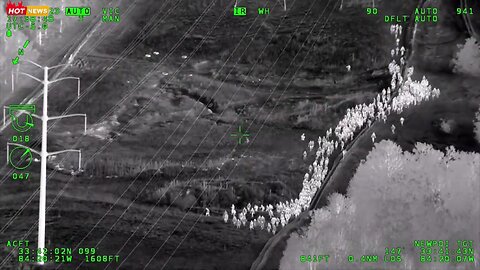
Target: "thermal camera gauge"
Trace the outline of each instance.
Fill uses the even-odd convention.
[[[32,153],[30,149],[25,147],[21,147],[19,146],[11,150],[11,151],[9,155],[9,162],[15,169],[20,170],[24,170],[30,166],[33,160]]]
[[[31,129],[34,125],[33,119],[31,115],[27,114],[25,114],[24,117],[25,117],[23,123],[21,123],[21,121],[19,117],[13,115],[11,116],[12,124],[12,128],[17,131],[20,132],[26,132]]]
[[[8,107],[12,123],[12,127],[15,131],[23,133],[28,131],[32,128],[34,127],[34,123],[32,115],[36,110],[35,105],[27,104],[14,104],[16,105],[11,105]],[[21,116],[16,116],[15,113],[19,111],[22,111],[27,112]]]

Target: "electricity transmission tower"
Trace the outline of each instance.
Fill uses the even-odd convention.
[[[65,77],[50,81],[48,79],[50,70],[61,66],[70,65],[68,64],[57,65],[52,67],[45,67],[28,60],[24,61],[30,63],[43,70],[43,80],[41,80],[32,75],[23,72],[19,72],[20,75],[24,75],[42,84],[43,84],[43,112],[42,116],[32,114],[30,115],[42,121],[41,143],[41,150],[40,152],[23,145],[15,143],[7,142],[7,163],[9,160],[9,154],[10,146],[14,146],[21,147],[38,155],[41,157],[40,189],[39,202],[38,244],[38,256],[44,256],[45,240],[46,201],[47,160],[48,157],[68,152],[76,152],[78,155],[78,170],[81,171],[81,150],[75,149],[70,149],[53,152],[48,152],[47,148],[48,126],[48,121],[53,120],[71,117],[84,117],[84,135],[86,132],[87,122],[87,118],[86,114],[74,114],[61,116],[51,117],[48,116],[48,98],[49,86],[50,84],[69,79],[77,80],[77,99],[80,94],[80,78],[76,77]],[[4,125],[6,124],[5,120],[6,108],[8,107],[4,107]],[[43,260],[40,260],[39,264],[43,264]],[[12,113],[12,124],[14,117]],[[25,113],[20,110],[20,114]]]

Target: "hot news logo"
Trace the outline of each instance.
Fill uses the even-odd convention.
[[[6,12],[8,16],[26,16],[27,12],[27,8],[25,5],[24,7],[22,2],[20,2],[17,4],[15,4],[10,1],[9,1],[6,6]]]
[[[22,1],[21,3],[21,1],[16,4],[9,1],[6,5],[6,12],[7,16],[48,16],[49,14],[49,7],[47,6],[24,6]]]

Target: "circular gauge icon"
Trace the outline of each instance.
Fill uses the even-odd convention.
[[[29,167],[31,164],[33,160],[32,153],[30,149],[23,147],[19,147],[21,146],[15,148],[10,152],[9,157],[9,161],[12,166],[16,169],[19,170],[23,170]]]
[[[32,116],[29,114],[25,114],[24,122],[22,123],[20,123],[20,118],[14,115],[11,115],[12,127],[15,131],[21,132],[25,132],[29,130],[34,127],[34,124]]]

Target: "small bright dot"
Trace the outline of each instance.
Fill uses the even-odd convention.
[[[170,73],[165,72],[162,72],[162,75],[166,76]]]
[[[156,51],[152,53],[155,55],[159,55],[159,52]]]
[[[146,54],[145,57],[150,58],[152,56],[150,54]]]
[[[188,56],[184,55],[183,54],[182,59],[186,59],[187,57]]]

